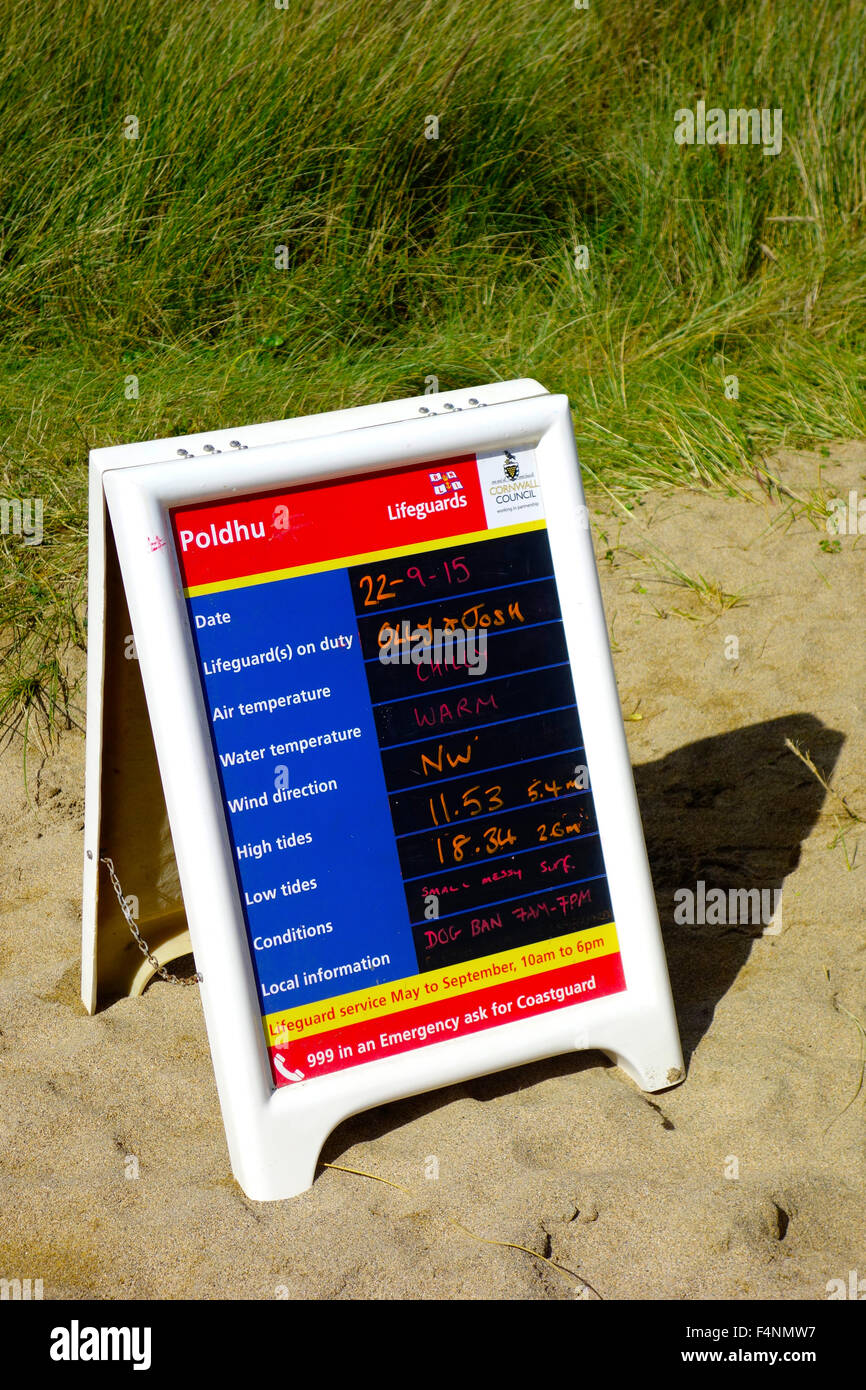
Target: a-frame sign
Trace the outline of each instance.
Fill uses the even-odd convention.
[[[291,1197],[310,1186],[326,1134],[347,1115],[390,1100],[572,1049],[601,1048],[649,1092],[682,1080],[682,1059],[610,654],[567,399],[525,380],[252,427],[94,451],[91,460],[88,736],[82,998],[92,1012],[99,997],[140,992],[159,965],[194,950],[234,1175],[253,1199]],[[152,958],[142,957],[110,885],[103,859],[114,864]]]

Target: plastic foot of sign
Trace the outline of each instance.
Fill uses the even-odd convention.
[[[607,1037],[600,1041],[592,1041],[587,1045],[603,1052],[644,1091],[652,1093],[664,1090],[683,1081],[685,1073],[679,1040],[674,1031],[665,1025],[667,1019],[656,1017],[629,1021],[627,1026],[617,1030],[616,1038]]]
[[[226,1123],[234,1175],[248,1197],[260,1201],[286,1200],[301,1195],[313,1186],[327,1140],[344,1120],[384,1102],[405,1099],[415,1089],[399,1080],[398,1074],[411,1075],[398,1059],[390,1080],[365,1067],[355,1070],[356,1087],[349,1093],[337,1074],[318,1083],[326,1090],[336,1087],[327,1097],[316,1085],[294,1084],[283,1088],[279,1096],[282,1111],[278,1123],[286,1144],[256,1153],[250,1151],[248,1130],[241,1138],[231,1122]],[[558,1022],[550,1019],[549,1043],[539,1051],[512,1052],[509,1067],[540,1062],[551,1056],[568,1055],[553,1039],[570,1037],[576,1053],[591,1051],[604,1053],[644,1092],[660,1092],[675,1086],[684,1079],[683,1058],[671,1014],[664,1008],[641,1009],[624,1018],[613,1015],[618,1006],[613,999],[590,1006],[611,1013],[610,1024],[603,1018],[588,1029],[580,1029],[580,1010],[560,1010]],[[423,1089],[439,1089],[466,1079],[463,1071],[447,1065],[442,1047],[430,1049],[425,1060],[428,1072]],[[494,1059],[476,1034],[474,1059],[470,1063],[472,1077],[478,1077],[502,1070],[502,1054]],[[503,1053],[521,1041],[519,1031],[505,1028],[502,1040]],[[523,1082],[515,1077],[515,1091]],[[253,1118],[248,1129],[257,1129]]]
[[[639,1086],[641,1090],[652,1093],[661,1091],[677,1085],[685,1079],[685,1071],[682,1065],[668,1057],[669,1066],[663,1061],[661,1065],[641,1066],[630,1060],[621,1053],[608,1048],[599,1048]]]
[[[356,1112],[342,1109],[326,1119],[319,1111],[298,1116],[292,1129],[291,1142],[276,1162],[253,1172],[237,1163],[232,1163],[235,1176],[247,1197],[257,1201],[287,1200],[301,1195],[313,1187],[321,1162],[321,1154],[333,1132]],[[609,1048],[590,1044],[591,1049],[603,1052],[645,1092],[658,1092],[677,1085],[685,1078],[680,1057],[675,1054],[659,1055],[652,1063],[645,1059],[638,1063]]]

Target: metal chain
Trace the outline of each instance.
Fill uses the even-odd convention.
[[[203,977],[197,972],[189,978],[180,978],[170,972],[158,962],[141,936],[137,925],[124,895],[112,860],[107,856],[101,856],[99,860],[107,866],[112,885],[116,894],[121,911],[141,951],[159,976],[168,982],[186,986],[193,985],[201,982]]]

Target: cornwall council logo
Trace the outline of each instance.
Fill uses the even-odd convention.
[[[513,454],[509,451],[506,451],[504,465],[503,464],[505,477],[510,481],[514,481],[519,476],[519,465]]]

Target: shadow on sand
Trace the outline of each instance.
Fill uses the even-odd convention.
[[[705,882],[706,888],[781,890],[785,879],[798,865],[802,845],[817,821],[826,793],[818,781],[784,744],[788,738],[809,754],[829,781],[845,738],[809,714],[794,714],[691,743],[658,760],[633,769],[686,1063],[711,1023],[714,1011],[748,958],[753,940],[762,934],[764,924],[675,925],[675,891]],[[334,1131],[323,1148],[322,1161],[336,1162],[352,1144],[371,1140],[464,1095],[482,1101],[523,1089],[545,1079],[612,1063],[597,1052],[562,1055],[399,1101],[349,1118]]]

